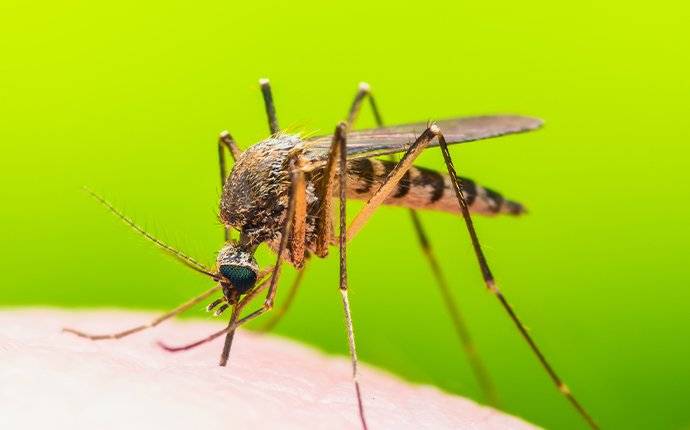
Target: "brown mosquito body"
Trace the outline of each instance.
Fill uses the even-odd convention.
[[[365,407],[358,379],[356,345],[348,295],[347,266],[347,246],[381,204],[408,207],[419,243],[436,280],[451,320],[479,384],[490,404],[497,404],[493,385],[473,343],[416,210],[443,211],[463,216],[487,289],[495,295],[556,386],[594,429],[596,424],[555,372],[498,288],[480,245],[470,214],[516,216],[526,212],[522,205],[457,174],[447,144],[466,142],[533,130],[542,126],[540,119],[514,115],[481,116],[385,127],[368,86],[361,85],[350,108],[347,120],[336,127],[333,136],[308,137],[280,132],[268,80],[262,80],[261,85],[271,136],[241,152],[228,131],[221,133],[218,143],[222,190],[219,216],[225,227],[225,243],[219,252],[215,268],[209,268],[153,237],[99,196],[95,197],[130,226],[187,266],[213,279],[216,286],[147,324],[112,334],[94,335],[71,329],[66,331],[94,340],[120,338],[157,325],[221,291],[223,295],[207,306],[218,315],[231,308],[231,314],[227,327],[201,340],[180,347],[160,346],[170,351],[183,351],[225,335],[220,364],[226,366],[235,331],[242,324],[273,309],[282,263],[287,262],[298,270],[286,300],[264,327],[273,327],[293,300],[310,256],[326,257],[331,246],[338,246],[340,261],[340,289],[352,365],[352,375],[362,427],[366,429]],[[440,146],[448,172],[442,172],[415,166],[415,158],[425,149]],[[363,102],[367,97],[379,128],[351,131]],[[278,255],[274,266],[261,270],[253,256],[260,244],[266,244]],[[350,225],[346,226],[346,199],[357,199],[367,202]],[[258,309],[243,315],[244,308],[265,290],[267,295]],[[225,156],[228,151],[234,160],[233,170],[228,175]],[[399,161],[377,157],[404,154]],[[334,216],[333,201],[338,201],[338,217]],[[239,232],[237,240],[232,238],[232,230]]]
[[[263,243],[268,243],[275,252],[279,248],[281,227],[285,221],[290,193],[290,181],[289,162],[291,154],[304,152],[309,146],[309,142],[301,139],[299,135],[277,134],[245,150],[237,159],[233,168],[224,185],[220,206],[220,218],[225,225],[240,232],[239,246],[251,252]],[[461,211],[448,174],[425,168],[412,166],[383,204],[406,207],[412,209],[442,211],[460,215]],[[392,161],[369,158],[360,158],[348,162],[346,173],[346,198],[367,201],[384,182],[397,163]],[[505,199],[502,195],[467,178],[458,177],[462,184],[469,207],[472,212],[484,215],[508,214],[519,215],[525,211],[521,204]],[[306,201],[305,240],[301,246],[312,254],[317,254],[317,219],[333,214],[323,212],[323,202],[316,192],[319,184],[323,179],[324,167],[320,167],[305,173],[305,197]],[[303,263],[302,259],[296,261],[291,257],[299,252],[292,248],[294,242],[290,241],[282,259],[300,269]],[[337,198],[339,187],[335,187],[333,194],[327,198]]]

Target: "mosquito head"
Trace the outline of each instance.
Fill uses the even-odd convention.
[[[217,265],[219,273],[222,277],[221,282],[226,297],[232,295],[243,294],[253,287],[257,279],[259,271],[258,265],[252,254],[233,243],[227,243],[219,252],[217,260]]]

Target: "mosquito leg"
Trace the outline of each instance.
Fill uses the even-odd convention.
[[[262,332],[269,332],[277,325],[287,312],[292,304],[303,279],[306,267],[306,263],[298,272],[290,288],[288,295],[282,305],[273,312],[270,319],[259,330]]]
[[[74,334],[78,336],[93,340],[115,339],[119,339],[127,336],[156,326],[164,321],[173,317],[181,313],[207,298],[213,294],[220,290],[220,286],[216,286],[197,296],[170,311],[158,317],[147,324],[138,326],[119,332],[108,334],[98,335],[90,334],[70,328],[63,328],[63,331]]]
[[[331,155],[333,154],[333,150],[337,150],[338,158],[338,169],[339,173],[338,177],[339,187],[339,254],[340,276],[339,289],[341,293],[348,343],[351,358],[352,368],[352,379],[354,384],[358,407],[359,415],[363,430],[367,430],[367,423],[365,418],[364,409],[361,391],[358,379],[358,362],[353,324],[348,294],[347,271],[347,259],[346,255],[347,241],[346,212],[346,168],[347,164],[346,139],[347,123],[340,123],[336,129],[334,135]]]
[[[219,134],[218,142],[219,156],[221,182],[221,186],[224,184],[227,174],[225,159],[223,148],[227,148],[234,162],[238,159],[242,152],[238,146],[234,139],[229,132],[226,130]]]
[[[224,131],[220,133],[218,140],[218,147],[219,165],[221,186],[221,190],[223,189],[227,176],[227,171],[224,147],[231,153],[234,162],[241,155],[241,151],[228,131]],[[226,225],[224,228],[224,238],[226,242],[230,239],[230,230]]]
[[[235,305],[233,308],[230,320],[227,327],[227,332],[222,353],[219,364],[221,366],[226,366],[227,362],[229,358],[230,351],[234,337],[237,319],[240,310],[238,305]]]
[[[454,327],[456,334],[460,340],[476,378],[488,402],[493,406],[497,406],[498,402],[497,395],[494,386],[482,361],[478,354],[471,336],[458,307],[431,245],[421,223],[417,211],[410,210],[411,217],[420,246],[430,266],[445,305]]]
[[[352,104],[348,113],[348,126],[354,129],[354,125],[361,109],[361,106],[364,100],[368,96],[370,107],[376,123],[378,127],[383,127],[383,121],[374,98],[371,92],[369,84],[361,82]]]
[[[482,360],[479,356],[471,336],[442,271],[417,211],[413,209],[408,209],[419,244],[431,269],[442,296],[443,301],[450,316],[456,333],[467,356],[476,379],[489,404],[496,406],[498,402],[496,391]],[[367,83],[360,83],[359,88],[351,105],[348,115],[349,128],[353,129],[364,99],[368,98],[377,127],[382,127],[384,124],[370,87]],[[397,160],[391,155],[392,162]]]
[[[358,380],[357,363],[358,363],[352,318],[349,301],[348,293],[346,247],[347,249],[346,222],[346,166],[347,160],[345,131],[347,126],[341,125],[336,132],[336,138],[340,141],[339,154],[339,216],[340,225],[339,238],[340,260],[340,284],[339,286],[342,298],[348,341],[352,364],[352,377],[355,387],[358,405],[359,415],[363,429],[367,429],[361,392]]]
[[[326,165],[323,171],[322,177],[318,186],[317,197],[320,207],[318,210],[318,216],[315,228],[316,238],[315,254],[324,259],[328,254],[328,246],[330,245],[333,234],[332,203],[338,159],[340,149],[338,140],[334,137],[329,152],[329,157]]]
[[[298,154],[290,161],[289,166],[292,175],[291,182],[291,187],[286,214],[285,222],[282,228],[280,242],[277,252],[277,260],[272,272],[266,298],[262,307],[243,318],[235,323],[231,320],[229,325],[223,350],[220,360],[220,366],[225,366],[227,363],[234,334],[236,327],[263,314],[273,308],[275,296],[277,289],[277,282],[279,278],[281,265],[283,257],[283,253],[287,250],[293,224],[295,224],[295,232],[301,229],[304,233],[304,227],[300,225],[306,221],[303,215],[301,221],[296,219],[295,215],[300,200],[306,200],[305,191],[305,180]],[[244,305],[251,299],[248,295],[236,307],[233,314],[238,313]],[[296,255],[294,249],[290,250],[293,261],[303,261],[304,255]]]
[[[157,343],[158,346],[166,351],[171,352],[179,352],[183,351],[190,350],[201,345],[209,342],[227,333],[228,329],[227,327],[223,329],[210,335],[203,339],[187,344],[180,346],[170,346],[163,342],[159,341]]]
[[[270,85],[269,80],[264,78],[259,80],[260,85],[264,101],[266,113],[268,120],[269,128],[272,135],[277,134],[280,130],[277,118],[274,104]]]
[[[286,246],[291,258],[293,266],[299,269],[302,268],[307,254],[306,245],[307,194],[305,177],[302,168],[301,159],[297,156],[291,166],[295,171],[292,184],[291,197],[293,208],[288,214],[292,220],[292,227],[288,234],[289,238],[289,242]]]
[[[457,174],[448,150],[447,144],[444,137],[437,128],[434,132],[437,136],[446,166],[452,182],[455,194],[459,203],[464,221],[466,225],[479,266],[487,289],[495,295],[533,352],[560,392],[564,395],[587,422],[591,428],[597,429],[598,425],[580,403],[576,399],[568,388],[552,367],[545,357],[497,286],[482,249],[469,211],[468,205],[464,196],[461,182],[457,180]]]
[[[346,137],[347,123],[340,123],[336,129],[330,151],[329,158],[317,191],[318,200],[321,206],[318,211],[320,215],[317,221],[316,230],[316,254],[322,257],[326,256],[332,234],[331,201],[334,187],[336,170],[342,173],[339,175],[340,213],[340,288],[342,297],[349,348],[351,356],[353,373],[352,375],[357,398],[359,414],[363,428],[366,430],[367,426],[365,418],[361,392],[358,380],[356,347],[347,289],[346,252],[346,159]],[[239,321],[241,323],[257,316],[261,309]]]

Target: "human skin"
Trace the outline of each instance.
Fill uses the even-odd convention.
[[[0,428],[136,429],[141,428],[180,429],[360,429],[349,359],[329,356],[289,340],[240,330],[235,339],[228,367],[219,367],[217,363],[222,341],[216,341],[182,353],[168,353],[154,345],[161,338],[173,345],[195,340],[219,329],[218,323],[191,321],[173,321],[117,341],[91,341],[61,332],[61,327],[68,326],[100,333],[124,328],[149,320],[149,314],[120,311],[64,311],[52,309],[0,311]],[[360,378],[369,429],[534,429],[531,424],[460,397],[444,393],[433,387],[413,385],[377,369],[362,364]]]

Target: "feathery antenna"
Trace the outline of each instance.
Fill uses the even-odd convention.
[[[150,234],[128,217],[119,211],[109,202],[104,198],[88,188],[84,186],[84,190],[116,216],[145,238],[152,242],[161,249],[191,269],[208,276],[215,280],[218,280],[218,275],[213,273],[211,270],[201,263],[183,253]]]

